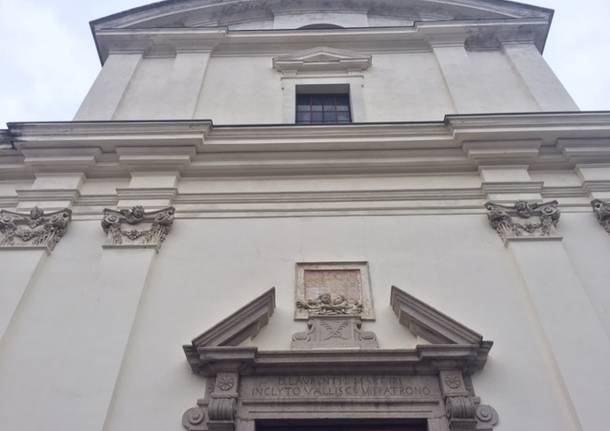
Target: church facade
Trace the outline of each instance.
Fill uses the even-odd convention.
[[[610,380],[610,112],[581,112],[542,57],[553,14],[552,10],[501,0],[166,0],[93,21],[90,26],[103,67],[72,121],[10,123],[0,133],[0,428],[13,430],[160,431],[463,431],[600,431],[606,429]]]

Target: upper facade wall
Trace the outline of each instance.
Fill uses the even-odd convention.
[[[434,121],[451,114],[556,111],[573,111],[578,109],[540,54],[551,17],[535,10],[494,10],[459,8],[448,1],[433,8],[426,0],[412,2],[408,8],[389,5],[391,1],[352,2],[340,9],[325,7],[312,0],[298,7],[286,2],[274,8],[261,8],[255,0],[236,3],[244,7],[231,9],[222,2],[164,2],[166,9],[153,11],[146,9],[93,23],[95,37],[104,66],[76,115],[75,120],[210,119],[219,124],[295,123],[295,95],[300,86],[341,85],[348,89],[353,122]],[[339,28],[302,28],[310,26],[334,26]]]

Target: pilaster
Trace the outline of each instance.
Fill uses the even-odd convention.
[[[533,181],[528,172],[528,165],[491,165],[481,164],[479,167],[479,173],[481,178],[482,190],[486,195],[487,198],[496,202],[511,202],[517,200],[538,201],[542,200],[542,191],[543,183],[538,181]]]
[[[592,164],[576,164],[576,172],[581,179],[583,188],[588,194],[591,199],[610,199],[610,164],[604,163],[596,163]]]
[[[167,84],[166,100],[164,102],[166,105],[167,118],[185,119],[189,119],[194,117],[197,105],[210,57],[212,51],[178,51],[175,58],[172,72]]]
[[[502,45],[505,54],[542,111],[578,111],[578,107],[544,59],[536,47],[533,42],[504,42]]]
[[[457,113],[471,113],[480,111],[476,100],[485,100],[486,95],[480,90],[477,82],[472,79],[475,73],[467,52],[464,46],[464,40],[451,41],[439,40],[429,42],[439,65],[455,108]]]
[[[112,53],[106,60],[103,67],[85,99],[78,110],[74,118],[75,121],[105,120],[111,120],[143,56],[141,52],[133,53]]]
[[[560,214],[556,201],[542,204],[518,202],[512,207],[488,203],[487,207],[491,225],[502,237],[522,277],[527,296],[556,371],[562,382],[561,386],[569,405],[573,408],[573,415],[584,431],[591,431],[603,428],[605,423],[605,401],[610,383],[610,372],[606,358],[610,357],[610,341],[583,285],[571,263],[557,230]]]
[[[19,306],[29,287],[33,282],[47,255],[45,249],[12,249],[0,247],[0,346],[6,332],[9,327],[14,315],[18,312]]]
[[[141,207],[135,207],[129,210],[105,210],[101,226],[107,238],[104,248],[98,281],[101,285],[99,290],[105,293],[98,308],[100,315],[99,321],[104,322],[108,326],[99,332],[105,335],[95,348],[105,348],[113,351],[112,355],[107,356],[107,362],[100,365],[100,370],[106,377],[103,381],[103,401],[100,405],[100,416],[96,418],[96,429],[102,429],[110,411],[114,392],[128,347],[130,334],[137,319],[137,314],[145,292],[149,274],[161,245],[170,231],[173,221],[174,208],[169,208],[147,212]]]

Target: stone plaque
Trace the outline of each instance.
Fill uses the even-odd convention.
[[[306,376],[292,375],[290,376],[250,377],[243,379],[240,392],[242,400],[255,401],[307,401],[318,402],[322,399],[365,399],[369,401],[380,401],[388,400],[399,401],[439,399],[440,391],[437,377],[433,376],[366,375],[316,375]]]
[[[374,317],[367,262],[334,262],[332,263],[297,263],[297,270],[296,303],[301,304],[317,300],[324,295],[328,295],[332,304],[350,304],[352,309],[354,305],[362,308],[358,315],[364,320],[374,320]],[[310,315],[306,307],[297,307],[295,314],[295,319],[300,320],[308,319]]]

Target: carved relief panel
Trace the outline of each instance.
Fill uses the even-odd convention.
[[[333,262],[331,263],[298,263],[296,278],[296,304],[295,319],[304,320],[314,316],[350,315],[359,317],[364,320],[375,320],[367,262]]]

